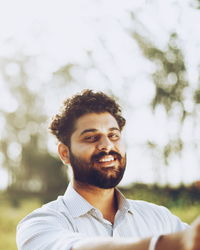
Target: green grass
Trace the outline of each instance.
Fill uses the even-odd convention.
[[[17,208],[12,207],[10,203],[6,201],[0,203],[0,249],[3,250],[16,250],[15,236],[16,232],[16,226],[19,221],[26,215],[36,208],[41,206],[41,204],[39,200],[33,199],[29,199],[31,200],[25,200],[21,202],[19,207]],[[179,217],[184,221],[188,223],[191,223],[200,213],[200,204],[195,204],[197,205],[191,205],[180,207],[182,206],[172,206],[170,209],[173,213]]]
[[[187,222],[189,224],[195,220],[199,215],[200,217],[200,204],[196,204],[198,205],[193,205],[181,207],[173,207],[170,209],[172,213],[173,213],[178,216],[178,217],[182,219],[182,221]]]
[[[12,207],[10,203],[7,201],[1,202],[0,207],[0,249],[3,250],[15,250],[17,249],[15,241],[16,229],[17,223],[25,216],[33,210],[41,206],[41,203],[37,200],[35,199],[27,201],[23,201],[20,205],[20,207],[16,208]]]

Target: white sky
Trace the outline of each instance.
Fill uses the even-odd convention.
[[[193,1],[173,0],[168,1],[158,0],[136,0],[132,1],[128,0],[119,1],[115,0],[60,0],[54,1],[48,0],[14,0],[0,1],[0,57],[17,58],[17,50],[26,55],[37,57],[36,67],[29,66],[29,70],[32,75],[32,80],[26,84],[34,91],[44,86],[45,107],[49,116],[55,113],[63,99],[67,97],[66,93],[53,86],[51,81],[52,73],[68,63],[79,64],[79,68],[74,69],[73,75],[77,84],[66,92],[68,96],[84,87],[107,91],[108,88],[112,89],[113,93],[121,99],[122,103],[127,102],[124,108],[127,121],[126,137],[128,142],[128,164],[126,174],[122,184],[138,181],[151,182],[159,178],[161,183],[169,182],[175,185],[181,181],[189,183],[200,178],[199,159],[199,152],[190,146],[193,130],[192,121],[188,120],[184,128],[183,136],[187,144],[181,157],[177,155],[172,156],[170,166],[166,169],[152,154],[143,144],[148,140],[152,140],[162,146],[170,139],[175,137],[180,129],[177,125],[175,113],[173,119],[169,120],[162,108],[158,107],[154,116],[148,106],[155,92],[155,88],[149,77],[154,70],[154,66],[142,56],[137,44],[131,37],[129,31],[136,31],[143,32],[158,46],[164,49],[168,40],[170,32],[177,32],[180,40],[180,45],[184,52],[188,69],[188,79],[195,88],[198,83],[198,71],[200,48],[200,34],[199,29],[200,17],[199,12],[188,4]],[[0,86],[1,92],[0,107],[9,112],[14,111],[17,104],[9,95],[6,89],[6,84],[0,76]],[[18,69],[16,64],[12,64],[6,70],[12,74],[17,75]],[[6,182],[6,177],[1,169],[0,176],[1,180],[0,187],[4,186]],[[132,12],[138,22],[134,23],[129,12]],[[188,96],[187,108],[191,110],[191,102]],[[87,51],[92,53],[92,61],[88,56]],[[160,167],[160,172],[151,171]],[[0,128],[4,120],[0,119]],[[48,103],[49,98],[55,102]],[[196,134],[200,137],[199,133],[196,129]]]

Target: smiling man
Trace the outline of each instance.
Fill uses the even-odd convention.
[[[86,90],[65,101],[61,112],[54,117],[50,125],[50,130],[58,138],[58,152],[62,162],[72,168],[73,177],[64,195],[36,210],[23,219],[19,224],[17,230],[17,245],[19,250],[142,250],[200,250],[200,223],[197,219],[191,227],[182,222],[165,208],[143,201],[127,200],[116,187],[123,177],[126,165],[126,155],[122,135],[122,131],[126,121],[121,114],[121,109],[114,99],[100,92],[95,93],[90,90]]]
[[[64,162],[70,164],[73,168],[74,178],[77,183],[83,183],[105,189],[113,188],[119,183],[123,176],[125,168],[125,151],[120,139],[121,135],[120,129],[114,117],[109,112],[105,112],[101,113],[90,113],[84,115],[77,120],[76,129],[71,137],[71,144],[68,148],[63,142],[59,146],[59,153]]]

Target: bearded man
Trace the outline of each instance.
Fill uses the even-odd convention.
[[[17,245],[19,250],[142,250],[200,250],[200,221],[196,220],[190,227],[172,214],[167,208],[143,201],[127,200],[116,187],[122,178],[126,167],[126,158],[125,147],[123,142],[122,131],[126,120],[122,117],[120,106],[110,97],[101,92],[96,93],[90,90],[86,90],[66,100],[61,111],[53,119],[50,125],[50,130],[58,138],[58,153],[63,163],[71,166],[73,174],[72,179],[64,195],[34,211],[22,220],[17,227]]]

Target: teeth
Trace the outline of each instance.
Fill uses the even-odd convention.
[[[106,156],[102,158],[98,161],[101,162],[105,162],[114,161],[114,157],[112,156]]]

